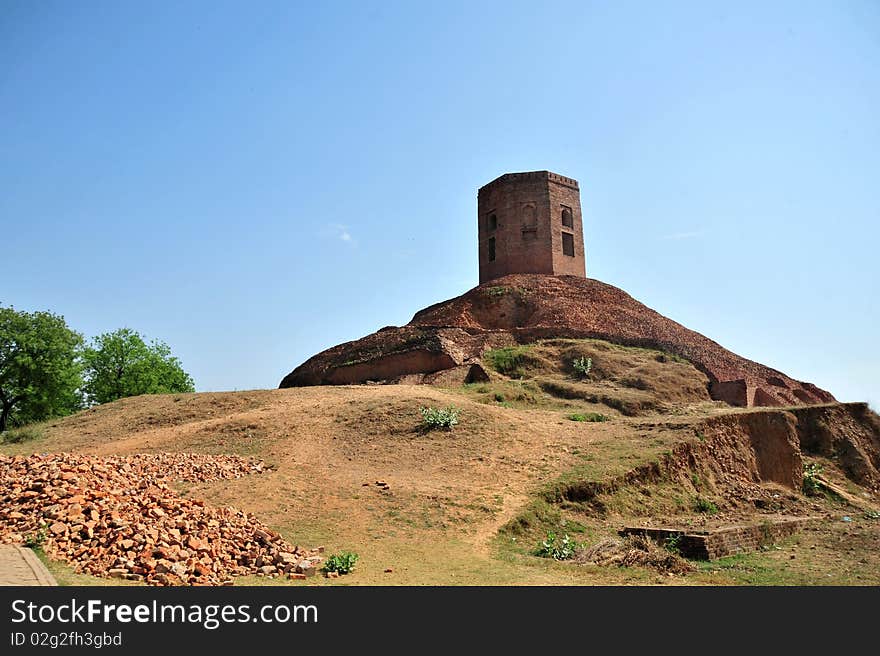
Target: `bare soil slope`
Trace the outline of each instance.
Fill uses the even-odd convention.
[[[862,404],[833,404],[797,409],[734,410],[706,396],[706,373],[663,352],[586,340],[550,340],[525,348],[514,346],[511,376],[488,368],[486,381],[447,387],[399,385],[322,386],[265,391],[137,397],[102,406],[46,426],[44,439],[1,447],[4,454],[61,451],[101,455],[174,452],[257,456],[272,468],[259,476],[211,482],[173,483],[178,493],[252,513],[292,544],[354,550],[362,556],[355,574],[328,583],[419,584],[784,583],[880,583],[880,523],[876,519],[880,434],[877,417]],[[670,568],[673,578],[653,566],[571,565],[533,556],[534,549],[549,530],[591,545],[613,538],[624,525],[667,523],[693,527],[764,521],[776,516],[823,516],[823,523],[772,550],[702,565]],[[832,496],[807,497],[801,492],[804,464],[814,464],[858,505]],[[460,424],[451,431],[421,429],[421,406],[460,408]],[[574,355],[590,356],[595,364],[588,377],[576,376],[569,368]]]

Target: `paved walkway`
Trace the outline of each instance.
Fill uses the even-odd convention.
[[[29,549],[15,545],[4,544],[0,546],[0,586],[54,586],[58,583],[35,554]]]

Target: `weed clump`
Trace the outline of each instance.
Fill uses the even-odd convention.
[[[574,359],[571,364],[575,372],[579,378],[587,378],[591,373],[593,365],[592,358],[584,356]]]
[[[344,551],[337,554],[333,554],[328,557],[321,570],[326,573],[335,572],[341,575],[348,574],[352,572],[359,557],[357,553]]]
[[[486,293],[491,297],[499,297],[504,295],[510,292],[510,288],[503,286],[494,286],[486,289]]]
[[[804,470],[802,488],[803,492],[808,496],[819,496],[822,492],[822,487],[818,479],[823,470],[822,466],[816,463],[804,463]]]
[[[719,510],[717,505],[712,501],[703,497],[699,496],[694,499],[693,507],[696,512],[710,514],[716,514]]]
[[[681,556],[681,544],[682,534],[678,533],[674,534],[671,534],[666,537],[663,543],[663,548],[668,552],[674,555]]]
[[[422,417],[422,427],[426,430],[441,429],[450,430],[459,423],[460,410],[451,405],[445,408],[422,407],[420,410]]]
[[[551,558],[558,561],[562,561],[570,559],[574,556],[576,551],[581,545],[572,539],[568,534],[564,534],[560,540],[554,532],[548,532],[545,539],[541,542],[534,555],[546,558]]]
[[[24,546],[31,549],[40,549],[44,543],[48,536],[48,533],[46,524],[42,524],[38,530],[33,533],[29,533],[24,536]]]

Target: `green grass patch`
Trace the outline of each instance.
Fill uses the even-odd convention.
[[[19,444],[44,438],[44,432],[41,426],[33,425],[21,426],[23,427],[14,428],[4,431],[0,436],[3,444]]]
[[[559,509],[541,499],[535,499],[516,517],[508,522],[500,529],[499,534],[516,538],[535,536],[546,533],[561,526],[562,518]]]
[[[719,510],[717,505],[712,501],[701,496],[697,496],[694,500],[693,504],[693,508],[696,512],[708,514],[716,514]]]
[[[509,377],[521,378],[525,375],[525,371],[523,367],[525,357],[529,350],[529,346],[515,346],[488,350],[484,355],[485,359],[489,362],[490,366],[498,372]]]
[[[567,418],[572,421],[579,422],[604,422],[608,420],[608,417],[599,413],[593,412],[588,412],[586,413],[573,413],[568,415]]]

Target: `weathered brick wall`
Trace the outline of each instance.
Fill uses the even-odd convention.
[[[752,552],[764,545],[772,544],[799,531],[816,518],[773,518],[756,525],[734,526],[702,532],[689,533],[678,529],[637,527],[628,527],[621,531],[621,535],[645,535],[663,545],[670,538],[677,538],[677,547],[682,555],[694,559],[711,560],[734,554]]]
[[[585,250],[579,188],[577,181],[549,172],[548,179],[550,213],[551,217],[550,228],[552,243],[552,267],[554,275],[569,275],[586,276],[585,261]],[[562,237],[563,231],[573,235],[574,245],[574,257],[564,255],[562,245]],[[569,207],[572,211],[573,224],[571,228],[563,226],[561,219],[563,207]]]
[[[478,191],[478,236],[480,283],[512,273],[567,274],[585,276],[585,261],[581,209],[577,181],[546,171],[506,174],[484,186]],[[562,232],[571,233],[574,243],[574,256],[563,255]],[[562,211],[566,207],[571,210],[573,222],[571,228],[562,226]],[[490,259],[490,241],[495,238],[495,260]],[[494,228],[490,217],[495,215]]]
[[[768,521],[757,525],[734,527],[713,531],[706,536],[705,544],[706,558],[714,559],[733,554],[755,551],[762,546],[772,544],[801,530],[810,520],[806,518],[793,518],[782,520]]]

